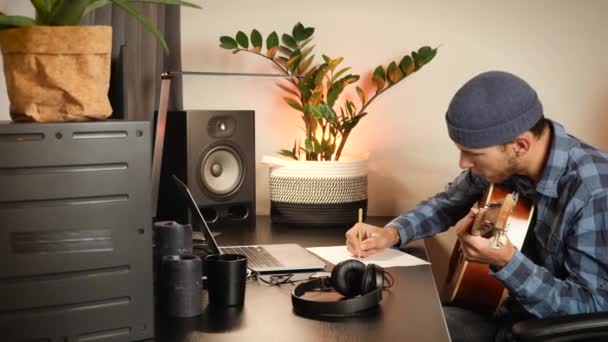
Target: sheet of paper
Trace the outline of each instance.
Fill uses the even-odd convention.
[[[388,248],[384,252],[372,255],[365,258],[354,258],[344,245],[341,246],[317,247],[306,248],[311,252],[328,261],[335,265],[340,262],[349,259],[356,259],[361,261],[366,264],[373,263],[383,267],[408,266],[412,266],[430,264],[428,262],[396,249]]]

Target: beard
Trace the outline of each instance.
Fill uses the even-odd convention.
[[[508,156],[503,166],[499,166],[493,169],[487,170],[483,172],[478,172],[472,169],[472,172],[477,174],[483,178],[490,183],[501,183],[512,177],[516,175],[519,168],[519,162],[517,157],[513,156]]]

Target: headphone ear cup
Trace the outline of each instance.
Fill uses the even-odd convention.
[[[331,282],[334,289],[339,293],[346,297],[353,297],[361,293],[361,286],[366,266],[361,261],[350,259],[341,262],[336,265],[332,271],[331,276]]]
[[[384,288],[384,268],[375,264],[371,264],[369,265],[374,267],[374,275],[373,280],[372,280],[374,285],[372,291],[379,288],[381,289]]]
[[[360,294],[366,294],[371,292],[377,288],[376,279],[376,273],[377,271],[373,264],[368,264],[370,265],[367,265],[364,271],[361,282],[361,289]]]

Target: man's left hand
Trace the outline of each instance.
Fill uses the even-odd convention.
[[[488,239],[481,236],[477,236],[470,234],[470,229],[478,210],[474,208],[455,225],[457,235],[460,242],[463,254],[466,260],[469,261],[503,267],[510,261],[515,253],[515,248],[508,239],[503,239],[503,245],[496,249],[491,247],[492,239]]]

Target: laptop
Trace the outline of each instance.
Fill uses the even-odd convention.
[[[247,256],[247,260],[248,268],[259,273],[311,271],[324,269],[326,265],[323,261],[304,248],[297,244],[274,244],[260,245],[220,247],[218,244],[200,210],[187,186],[177,177],[173,175],[174,181],[180,193],[194,215],[200,218],[203,224],[202,232],[208,244],[210,251],[217,254],[241,254]]]

